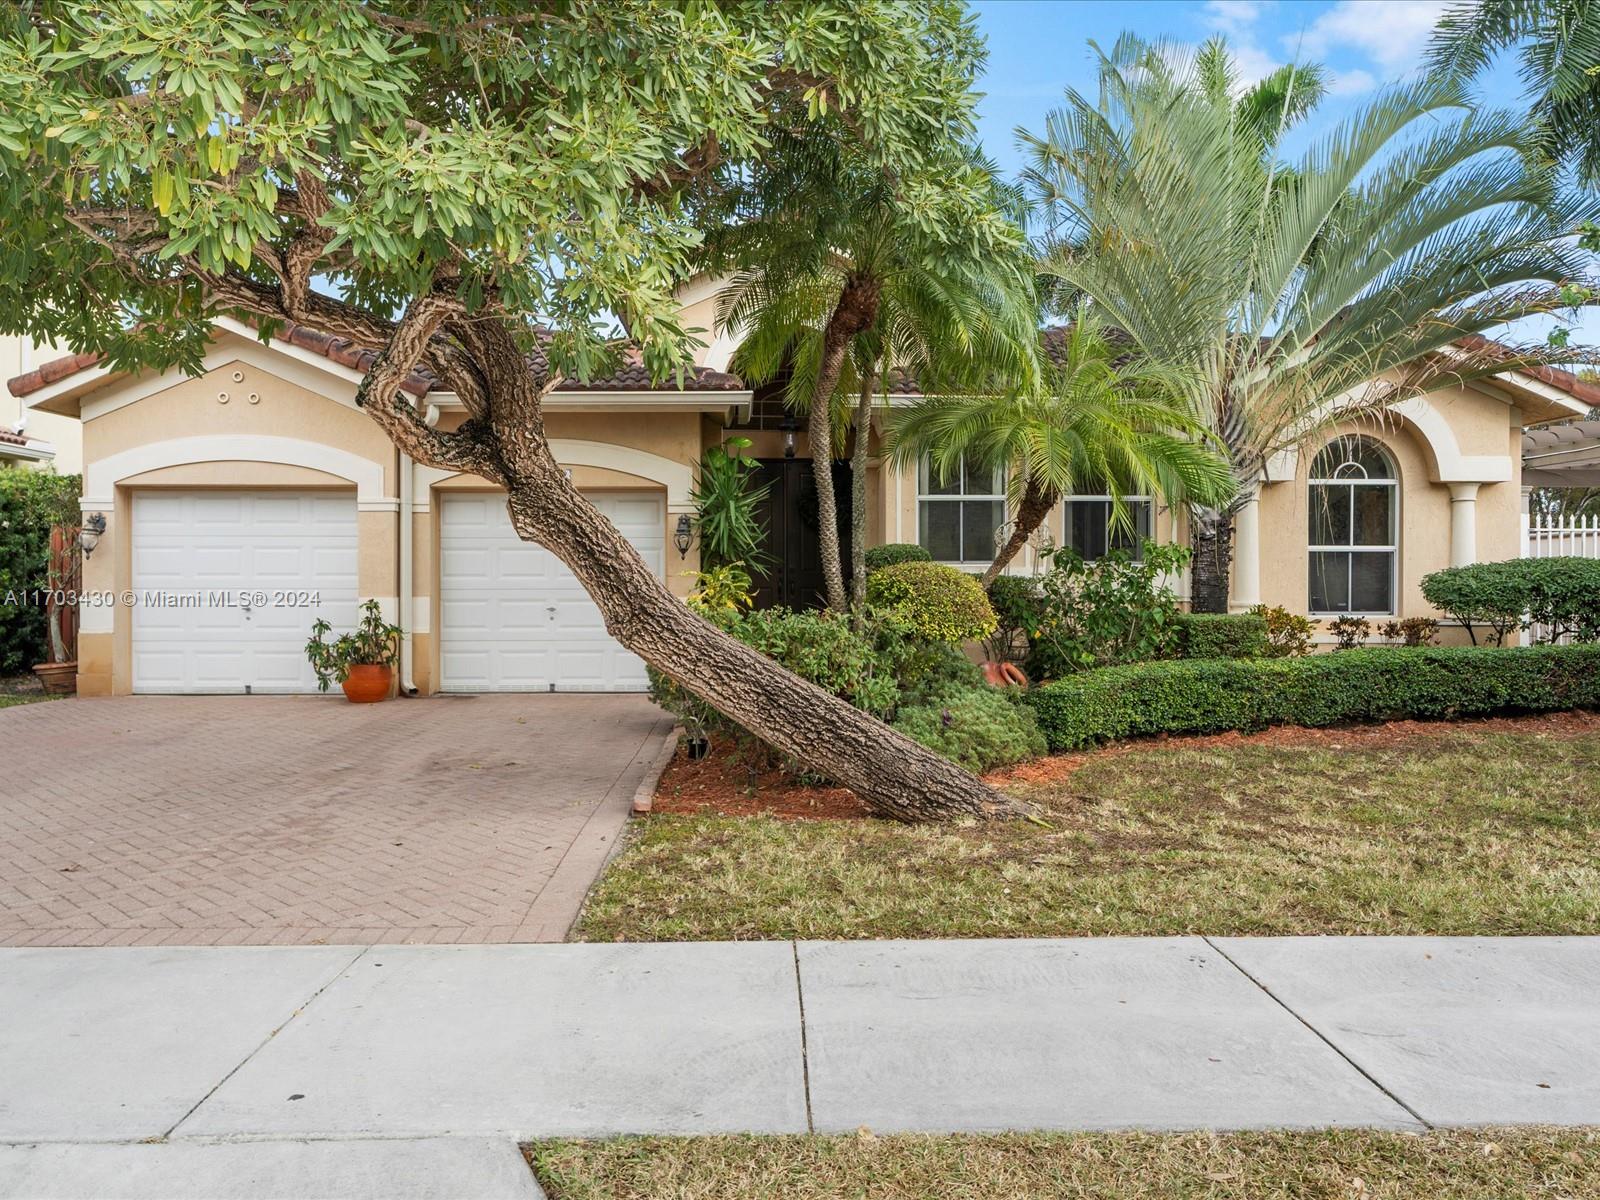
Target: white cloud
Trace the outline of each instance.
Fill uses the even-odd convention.
[[[1391,77],[1406,73],[1415,68],[1441,15],[1449,6],[1449,0],[1341,0],[1318,16],[1301,38],[1297,35],[1285,36],[1284,45],[1300,45],[1312,56],[1321,57],[1336,49],[1347,48],[1359,51]]]
[[[1347,71],[1335,71],[1330,73],[1326,82],[1328,94],[1336,97],[1358,95],[1370,91],[1377,86],[1378,81],[1371,73],[1363,69],[1358,68]]]
[[[1265,6],[1264,0],[1207,0],[1203,10],[1207,23],[1225,34],[1238,35],[1254,24],[1260,16]]]

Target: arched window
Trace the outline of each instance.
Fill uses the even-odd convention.
[[[1395,609],[1398,526],[1398,477],[1391,458],[1378,442],[1358,435],[1342,435],[1325,446],[1312,461],[1309,486],[1309,610],[1314,614],[1392,615]]]

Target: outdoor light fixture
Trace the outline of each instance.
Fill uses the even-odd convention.
[[[692,542],[691,523],[688,514],[680,514],[677,521],[673,540],[681,558],[685,558]]]
[[[86,515],[80,531],[80,543],[82,547],[85,559],[91,557],[93,550],[97,547],[99,537],[104,534],[107,527],[106,516],[100,512],[94,512]]]
[[[798,427],[798,422],[792,418],[784,418],[779,427],[783,434],[783,442],[784,458],[789,459],[795,458],[795,437]]]

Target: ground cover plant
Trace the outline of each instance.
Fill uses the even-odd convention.
[[[1600,716],[1568,715],[1449,724],[1404,723],[1124,745],[1096,753],[1041,760],[988,779],[1038,807],[1039,821],[913,826],[871,819],[838,788],[786,809],[770,778],[699,797],[670,772],[653,815],[636,826],[630,843],[592,892],[578,935],[587,940],[1152,935],[1412,934],[1491,935],[1600,934]],[[800,819],[810,808],[829,819]]]

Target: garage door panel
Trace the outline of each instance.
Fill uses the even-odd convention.
[[[170,692],[316,691],[315,679],[302,651],[313,621],[324,616],[340,631],[353,627],[357,614],[357,514],[350,493],[210,492],[135,493],[131,536],[135,592],[169,594],[187,602],[164,607],[142,602],[132,613],[134,691]],[[321,598],[316,607],[272,603],[277,592],[309,592]],[[246,607],[235,602],[241,592],[265,592],[269,603]]]
[[[501,495],[450,495],[441,500],[441,586],[440,609],[441,683],[447,691],[537,690],[644,690],[648,685],[642,661],[615,642],[606,631],[603,618],[580,583],[553,553],[516,537]],[[588,496],[659,572],[664,561],[665,519],[660,496],[624,493],[593,493]]]

